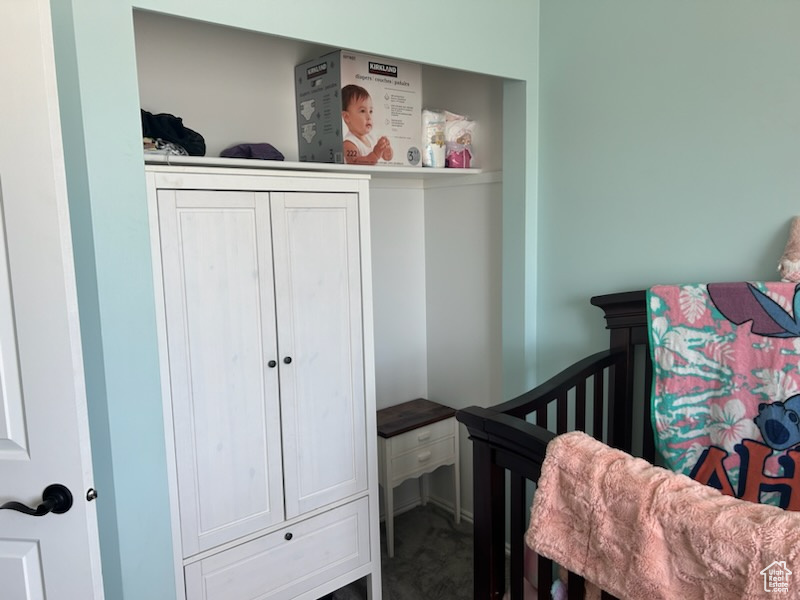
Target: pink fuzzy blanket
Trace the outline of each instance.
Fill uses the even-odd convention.
[[[709,600],[768,598],[800,598],[800,581],[794,581],[795,574],[800,579],[800,514],[768,505],[756,504],[723,495],[717,490],[614,449],[579,431],[558,436],[549,444],[533,506],[526,541],[529,547],[622,599]]]

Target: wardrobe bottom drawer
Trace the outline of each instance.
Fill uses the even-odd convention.
[[[359,500],[297,523],[291,526],[185,566],[187,600],[276,600],[289,599],[369,562],[370,558],[369,535],[369,510],[367,498]]]

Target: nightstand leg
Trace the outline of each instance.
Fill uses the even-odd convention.
[[[429,495],[429,476],[427,473],[420,476],[420,489],[421,505],[426,506],[428,501]]]

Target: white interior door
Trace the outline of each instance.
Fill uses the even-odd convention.
[[[64,484],[73,494],[74,506],[62,514],[31,516],[12,510],[0,510],[0,597],[10,600],[36,599],[65,600],[102,598],[95,504],[85,499],[92,475],[63,159],[57,100],[49,3],[45,0],[3,0],[0,4],[0,152],[0,366],[0,506],[14,500],[34,508],[41,504],[43,490],[52,483]]]

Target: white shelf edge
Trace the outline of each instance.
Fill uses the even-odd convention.
[[[426,189],[435,188],[441,188],[458,186],[491,184],[502,183],[502,171],[480,171],[469,177],[465,177],[458,175],[438,177],[426,180],[424,186]],[[449,171],[458,171],[456,168]]]
[[[483,173],[483,169],[458,169],[388,166],[369,166],[361,167],[347,164],[283,161],[213,157],[152,155],[145,154],[144,159],[146,165],[178,166],[217,167],[306,171],[332,173],[368,174],[375,178],[414,178],[419,179],[462,178]]]

